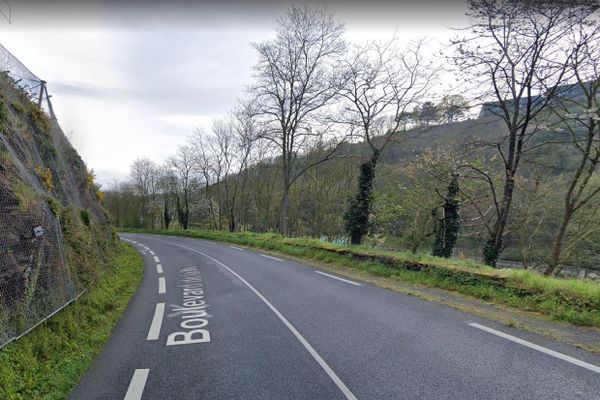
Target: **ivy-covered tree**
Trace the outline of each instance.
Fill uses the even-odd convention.
[[[189,214],[189,210],[188,207],[182,207],[180,200],[179,195],[177,195],[176,200],[176,209],[179,225],[184,229],[188,229]]]
[[[373,156],[367,161],[361,164],[358,179],[358,191],[355,197],[351,198],[348,208],[344,215],[346,233],[347,231],[350,236],[350,244],[360,244],[363,237],[369,232],[369,218],[371,211],[373,186],[377,161],[379,155],[379,151],[375,150]]]
[[[347,124],[353,132],[358,132],[362,137],[366,149],[370,150],[371,158],[360,165],[357,194],[350,204],[344,218],[347,232],[351,239],[351,244],[360,244],[364,236],[369,230],[369,216],[372,200],[372,188],[379,156],[390,141],[399,135],[406,111],[426,94],[431,80],[436,72],[423,57],[420,42],[413,44],[406,49],[400,50],[393,40],[387,43],[374,42],[364,46],[355,46],[344,63],[345,86],[339,92],[343,102],[340,122]]]
[[[167,200],[165,195],[164,201],[163,218],[163,220],[165,229],[169,229],[170,223],[172,218],[169,212]]]
[[[458,179],[458,174],[453,174],[452,179],[448,187],[448,191],[446,196],[440,196],[444,199],[443,214],[436,227],[435,238],[433,249],[433,255],[435,256],[447,258],[451,256],[457,239],[461,221],[459,211],[460,206],[458,198],[460,190]]]

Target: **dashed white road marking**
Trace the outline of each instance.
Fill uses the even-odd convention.
[[[161,264],[157,264],[156,266],[157,272],[158,274],[162,274],[163,272],[162,266]]]
[[[214,262],[231,273],[239,279],[264,302],[267,306],[284,324],[312,356],[348,400],[357,400],[355,396],[338,376],[309,343],[300,333],[274,305],[273,305],[256,289],[242,277],[223,263],[216,259],[204,253],[189,247],[172,242],[156,239],[179,247],[184,248],[201,255]]]
[[[149,253],[154,256],[155,255],[154,251],[151,251],[150,249]]]
[[[362,286],[362,284],[349,280],[345,279],[326,273],[316,270],[314,271],[317,273],[334,279],[353,285],[358,286]]]
[[[159,277],[158,280],[159,286],[158,293],[161,294],[165,294],[166,292],[166,285],[165,278],[163,277]]]
[[[148,335],[146,340],[158,340],[159,338],[161,327],[165,309],[165,303],[157,303],[154,315]]]
[[[154,259],[156,263],[160,263],[160,259],[156,256],[154,256]]]
[[[524,346],[538,351],[589,370],[600,374],[600,367],[594,365],[564,354],[530,342],[491,328],[475,323],[469,323],[469,325],[476,328],[514,342]]]
[[[136,369],[131,380],[127,391],[125,395],[124,400],[141,400],[142,395],[149,372],[149,369]]]
[[[243,249],[239,247],[231,245],[228,245],[228,247],[238,250],[242,251]]]
[[[263,257],[267,258],[281,262],[285,261],[279,258],[268,255],[263,254],[259,254]]]

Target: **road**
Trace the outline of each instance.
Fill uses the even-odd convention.
[[[479,318],[442,305],[319,271],[310,266],[230,245],[195,239],[153,235],[123,234],[144,255],[145,273],[137,292],[104,349],[72,394],[72,399],[458,399],[600,399],[600,357],[555,341]]]

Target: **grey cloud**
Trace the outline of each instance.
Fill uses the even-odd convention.
[[[115,96],[115,90],[113,89],[93,86],[83,83],[52,81],[54,82],[49,83],[49,90],[53,93],[61,95],[76,96],[92,98],[109,98]]]

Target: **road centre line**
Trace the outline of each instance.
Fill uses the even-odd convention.
[[[159,277],[158,280],[159,285],[158,294],[165,294],[166,292],[166,285],[165,278],[163,277]]]
[[[160,259],[156,256],[154,256],[154,259],[156,263],[160,263]]]
[[[204,253],[192,248],[172,242],[156,239],[156,240],[174,245],[179,247],[184,248],[201,255],[219,265],[227,270],[239,279],[264,302],[271,311],[278,317],[310,354],[332,380],[348,400],[355,400],[357,399],[344,383],[331,368],[322,358],[310,344],[276,307],[274,306],[256,289],[242,277],[223,263],[212,257]]]
[[[600,367],[594,365],[564,354],[530,342],[491,328],[475,323],[469,323],[470,326],[487,332],[519,344],[546,354],[559,359],[600,374]]]
[[[362,284],[356,282],[341,278],[340,277],[329,274],[316,270],[314,272],[343,282],[353,285],[358,286],[362,286]]]
[[[162,266],[161,264],[157,264],[156,266],[157,272],[158,274],[162,274],[163,272]]]
[[[263,257],[267,258],[281,262],[285,261],[284,260],[279,258],[263,254],[259,254]]]
[[[130,382],[128,389],[124,398],[124,400],[141,400],[142,395],[149,372],[149,369],[136,369]]]
[[[154,315],[148,335],[146,340],[157,340],[159,339],[161,327],[165,309],[165,303],[157,303],[156,306]]]

